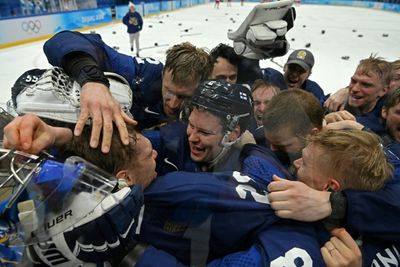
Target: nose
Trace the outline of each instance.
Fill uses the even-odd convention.
[[[257,108],[257,110],[260,111],[258,112],[262,114],[264,112],[265,108],[266,105],[262,103],[263,104],[260,104]]]
[[[224,80],[228,83],[233,84],[235,83],[235,80],[232,78],[228,77]]]
[[[172,109],[174,110],[179,109],[183,101],[183,100],[179,98],[176,96],[171,96],[169,100],[168,101],[168,106]]]
[[[273,151],[279,151],[279,148],[276,146],[272,144],[270,144],[270,149]]]
[[[190,142],[194,142],[198,141],[199,138],[198,137],[196,130],[192,129],[188,131],[187,130],[188,140]]]

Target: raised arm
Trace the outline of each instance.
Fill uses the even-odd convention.
[[[21,117],[17,117],[4,127],[4,135],[3,146],[6,148],[13,148],[30,153],[36,154],[53,145],[61,145],[69,142],[72,138],[72,132],[69,128],[53,127],[47,124],[34,114],[27,114]]]
[[[125,114],[122,110],[119,104],[109,92],[109,83],[103,72],[107,70],[117,72],[128,68],[130,62],[130,75],[127,73],[118,73],[128,79],[132,79],[134,69],[132,60],[129,61],[129,57],[118,53],[114,51],[104,43],[98,35],[85,35],[75,32],[65,31],[57,34],[45,43],[44,50],[50,64],[57,66],[63,67],[67,74],[74,78],[82,87],[80,99],[81,105],[80,115],[74,131],[75,135],[79,136],[87,120],[91,118],[93,125],[90,144],[93,148],[97,147],[100,142],[101,131],[103,133],[102,146],[102,150],[105,154],[109,151],[110,147],[113,128],[113,120],[116,124],[122,141],[125,145],[129,143],[128,133],[126,127],[126,123],[135,124],[135,121]]]

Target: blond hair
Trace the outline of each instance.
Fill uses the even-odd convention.
[[[382,58],[375,55],[371,55],[369,58],[363,59],[360,61],[358,67],[357,65],[357,70],[366,75],[369,75],[369,73],[373,73],[376,74],[379,79],[382,88],[389,86],[390,82],[392,78],[392,66],[393,64],[387,61]]]
[[[339,181],[344,189],[375,191],[383,187],[387,180],[391,177],[393,170],[393,166],[388,162],[378,136],[372,133],[364,131],[351,129],[353,130],[324,130],[315,135],[309,137],[308,142],[323,149],[329,166],[326,166],[325,171]]]
[[[174,83],[179,86],[185,86],[194,84],[198,84],[203,81],[207,79],[211,73],[213,67],[210,56],[204,49],[198,48],[189,43],[190,42],[186,42],[179,44],[175,45],[166,51],[166,60],[163,72],[167,71],[171,71],[172,78]]]

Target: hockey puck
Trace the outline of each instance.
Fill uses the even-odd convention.
[[[150,25],[147,27],[151,28],[154,26]]]
[[[383,36],[381,37],[388,37],[390,35],[386,33],[385,33],[381,35]]]
[[[232,30],[233,29],[228,29],[228,32],[231,32]]]
[[[305,46],[307,48],[309,48],[311,45],[311,43],[306,43]]]
[[[321,30],[321,34],[325,34],[325,30]]]
[[[358,30],[354,29],[353,28],[352,32],[356,32]]]
[[[182,23],[178,23],[178,26],[182,26]]]
[[[116,34],[116,31],[112,31],[112,34]]]
[[[345,60],[349,60],[350,57],[348,56],[342,56],[341,59]]]
[[[113,46],[114,51],[115,50],[119,50],[119,47],[117,46]]]
[[[164,23],[162,22],[164,21],[159,21],[160,24]]]
[[[303,28],[307,27],[305,26],[307,25],[303,25]]]
[[[295,41],[295,38],[291,38],[291,41]]]
[[[359,34],[358,37],[360,37],[360,38],[364,36],[361,34]]]
[[[188,32],[190,30],[188,29],[184,29],[184,32]]]
[[[154,46],[157,47],[158,45],[157,41],[155,44],[154,42]]]
[[[206,21],[208,21],[207,17],[205,20]]]

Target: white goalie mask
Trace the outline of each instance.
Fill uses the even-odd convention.
[[[0,218],[8,223],[7,227],[2,226],[0,230],[2,237],[2,243],[11,246],[18,246],[47,241],[53,236],[64,231],[83,219],[95,209],[106,197],[111,195],[117,184],[117,179],[79,157],[70,157],[63,163],[54,160],[46,154],[38,156],[14,150],[0,148]]]

